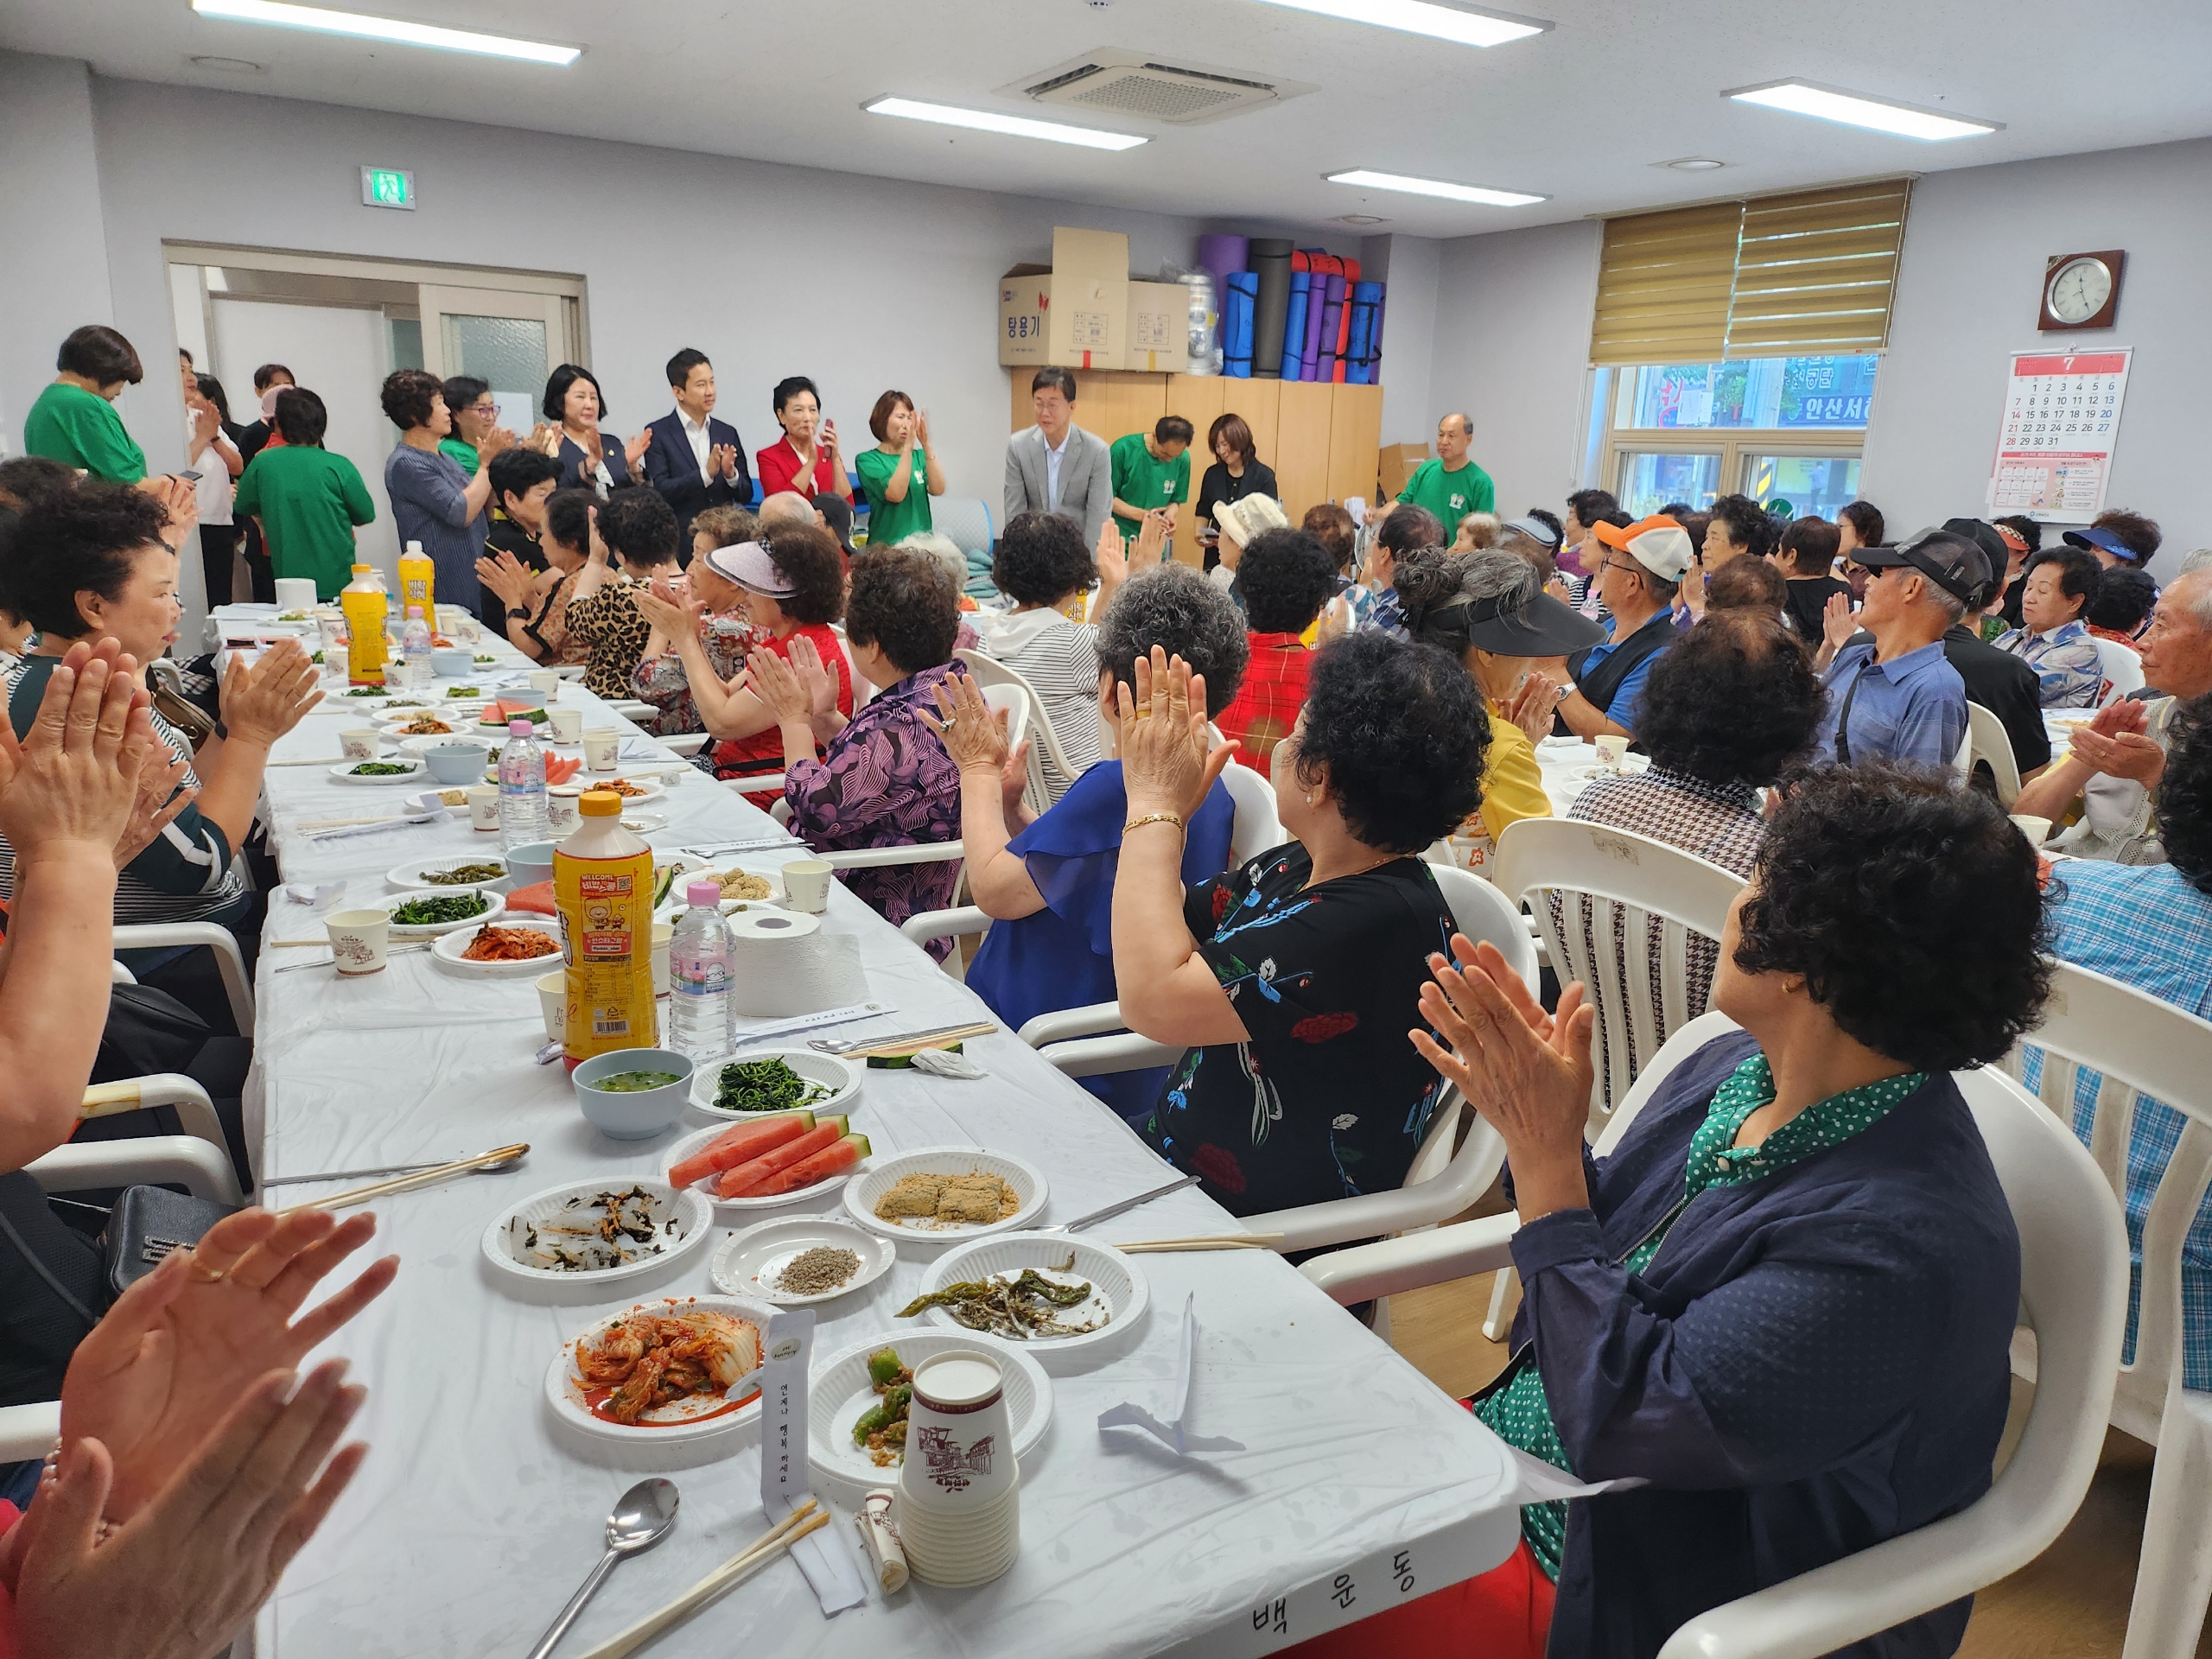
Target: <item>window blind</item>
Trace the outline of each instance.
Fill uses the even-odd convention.
[[[1597,365],[1617,365],[1719,359],[1724,354],[1744,204],[1732,201],[1605,220],[1599,287],[1591,345],[1591,361]]]

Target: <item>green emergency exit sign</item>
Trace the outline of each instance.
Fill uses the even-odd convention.
[[[411,211],[416,206],[414,175],[410,170],[364,166],[360,168],[363,205]]]

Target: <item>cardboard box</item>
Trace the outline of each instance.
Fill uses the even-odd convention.
[[[1124,367],[1137,372],[1183,372],[1188,366],[1190,289],[1182,283],[1130,281],[1128,288],[1129,297]]]
[[[1052,268],[1017,264],[999,281],[1000,362],[1003,366],[1054,364],[1075,369],[1117,370],[1124,367],[1128,325],[1128,238],[1120,233],[1055,227]]]
[[[1378,467],[1381,487],[1384,500],[1394,500],[1410,480],[1413,474],[1424,461],[1432,458],[1428,444],[1384,445],[1378,452]]]

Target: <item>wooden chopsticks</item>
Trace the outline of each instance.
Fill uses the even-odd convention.
[[[1114,1243],[1113,1248],[1125,1253],[1160,1253],[1242,1249],[1271,1249],[1281,1244],[1284,1235],[1272,1233],[1185,1237]]]
[[[801,1538],[829,1524],[832,1516],[810,1497],[795,1508],[789,1516],[676,1599],[578,1659],[622,1659],[660,1632],[685,1619],[732,1586],[788,1549]]]
[[[527,1143],[518,1143],[467,1159],[456,1160],[412,1174],[365,1185],[330,1197],[296,1205],[278,1212],[279,1218],[308,1210],[334,1210],[350,1207],[378,1198],[434,1185],[486,1163],[520,1156],[529,1150]]]

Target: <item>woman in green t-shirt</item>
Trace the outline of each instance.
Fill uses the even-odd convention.
[[[57,378],[45,388],[27,413],[23,425],[26,453],[54,460],[105,481],[136,485],[147,476],[143,452],[124,429],[112,404],[126,386],[143,380],[143,365],[130,343],[115,329],[100,325],[86,325],[70,333],[57,353]]]
[[[257,452],[239,480],[233,503],[233,515],[258,522],[277,577],[306,577],[315,581],[319,601],[331,601],[347,583],[356,556],[356,529],[375,520],[375,505],[355,465],[347,458],[321,448],[327,416],[321,398],[308,390],[287,387],[276,398],[274,423],[285,442]]]
[[[857,455],[855,466],[869,508],[868,540],[871,546],[893,545],[911,536],[934,529],[929,498],[944,493],[945,481],[937,459],[927,451],[927,417],[902,391],[886,391],[875,403],[868,423],[880,447]]]

